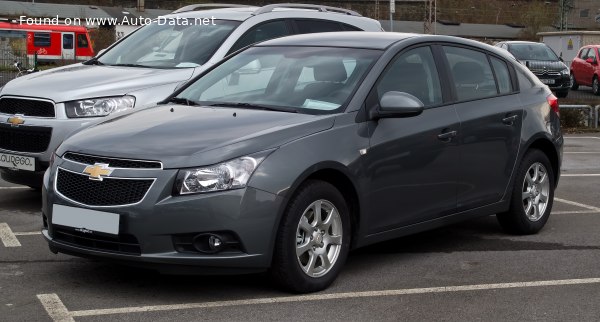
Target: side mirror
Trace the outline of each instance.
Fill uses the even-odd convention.
[[[406,92],[390,91],[384,94],[380,100],[379,105],[379,109],[371,111],[371,119],[388,118],[396,118],[416,116],[422,113],[425,105],[416,97]]]

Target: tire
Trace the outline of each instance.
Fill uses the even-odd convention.
[[[309,180],[301,186],[289,202],[281,222],[275,245],[272,266],[270,270],[271,276],[276,284],[285,290],[298,293],[305,293],[319,291],[328,287],[336,278],[345,262],[348,255],[351,238],[351,224],[348,206],[342,194],[332,185],[326,182],[314,180]],[[316,208],[321,209],[321,221],[317,221],[314,215]],[[316,231],[315,226],[322,228]]]
[[[565,98],[567,97],[569,92],[568,90],[563,90],[565,91],[557,91],[556,94],[557,98]]]
[[[571,71],[570,78],[570,89],[573,90],[578,90],[579,86],[579,85],[576,80],[574,75]]]
[[[547,156],[542,151],[535,149],[528,151],[522,160],[518,169],[513,186],[510,207],[508,211],[504,213],[497,214],[497,219],[504,230],[509,233],[521,235],[534,234],[540,231],[544,226],[550,215],[553,203],[555,185],[553,169]],[[544,205],[543,199],[547,200]]]
[[[600,95],[600,84],[597,76],[594,76],[592,83],[592,91],[594,95]]]

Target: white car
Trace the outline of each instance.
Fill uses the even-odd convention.
[[[378,21],[364,17],[350,10],[317,5],[293,4],[277,4],[260,7],[237,5],[204,4],[187,6],[136,30],[87,62],[61,67],[16,78],[5,85],[0,91],[0,174],[4,180],[33,187],[41,187],[43,173],[47,169],[54,151],[70,134],[111,114],[153,105],[165,98],[179,86],[220,61],[228,54],[257,42],[294,34],[341,31],[383,31]]]

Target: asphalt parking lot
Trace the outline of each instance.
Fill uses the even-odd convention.
[[[474,220],[437,230],[370,246],[353,252],[340,276],[330,288],[323,292],[301,296],[283,293],[274,289],[265,275],[227,276],[172,276],[59,254],[52,254],[40,234],[40,193],[0,181],[0,321],[119,321],[260,320],[346,320],[527,321],[600,321],[600,188],[600,134],[566,136],[563,171],[550,220],[539,234],[531,236],[510,236],[503,233],[493,216]]]

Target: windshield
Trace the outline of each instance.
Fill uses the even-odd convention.
[[[528,60],[551,61],[556,61],[560,59],[557,56],[550,48],[543,44],[510,44],[509,47],[509,52],[512,53],[515,58],[519,60]]]
[[[318,114],[334,113],[340,111],[373,63],[380,55],[382,51],[374,50],[346,48],[305,47],[253,47],[235,56],[206,74],[177,95],[178,99],[205,105],[255,108],[260,107],[278,107],[303,113]]]
[[[141,67],[166,68],[178,68],[195,67],[205,64],[229,34],[238,26],[240,22],[232,21],[214,20],[214,24],[203,24],[193,19],[180,19],[176,20],[163,18],[141,28],[109,50],[97,60],[101,63],[107,65],[127,65]]]

